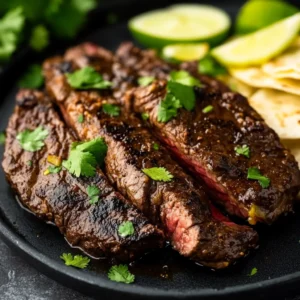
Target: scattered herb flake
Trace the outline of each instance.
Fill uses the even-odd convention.
[[[90,177],[95,175],[97,165],[102,165],[107,151],[107,146],[102,138],[98,138],[88,142],[74,143],[72,145],[68,160],[63,161],[63,165],[69,172],[77,177],[83,176]]]
[[[77,255],[73,256],[72,254],[68,253],[63,253],[60,257],[65,263],[65,265],[70,266],[72,266],[78,268],[83,269],[87,267],[90,261],[91,260],[87,257],[81,256],[82,255]]]
[[[258,270],[257,268],[253,268],[248,276],[255,276],[253,275],[257,274]]]
[[[62,169],[62,167],[60,166],[49,166],[45,172],[43,173],[46,175],[51,174],[55,174],[59,173]]]
[[[210,112],[213,111],[214,107],[211,105],[206,106],[205,108],[203,108],[202,112],[205,113],[205,114]]]
[[[29,42],[31,48],[32,48],[37,51],[40,51],[47,47],[49,43],[49,31],[42,25],[38,25],[33,28]]]
[[[122,237],[126,237],[134,234],[134,227],[132,222],[130,221],[128,221],[123,223],[119,226],[118,231],[119,235]]]
[[[82,114],[81,113],[78,117],[78,123],[81,123],[81,125],[84,121],[84,115]]]
[[[33,165],[33,161],[31,160],[29,160],[29,162],[28,160],[26,164],[30,167],[34,166]]]
[[[134,282],[135,280],[135,276],[132,274],[130,272],[127,265],[116,265],[111,267],[108,274],[108,278],[113,281],[123,283],[129,284]]]
[[[155,143],[153,145],[153,149],[155,150],[159,150],[159,144]]]
[[[19,133],[16,137],[20,144],[23,149],[30,152],[34,152],[40,150],[44,145],[44,140],[47,138],[48,134],[48,130],[44,129],[41,126],[32,131],[27,129],[22,132]]]
[[[0,135],[0,145],[6,144],[5,143],[6,137],[4,132],[1,132]]]
[[[212,76],[215,77],[215,76],[227,74],[227,70],[221,65],[212,57],[209,55],[199,61],[198,67],[199,73]]]
[[[28,88],[33,89],[40,88],[44,83],[44,79],[42,73],[42,68],[41,66],[37,64],[34,64],[30,66],[27,71],[24,75],[19,82],[19,87],[24,88]]]
[[[149,85],[156,79],[152,76],[146,76],[138,78],[138,82],[139,86],[143,86],[144,87]]]
[[[182,107],[180,101],[174,96],[170,94],[167,94],[165,98],[160,102],[158,109],[158,121],[161,122],[167,122],[171,119],[177,115],[177,113],[178,109]]]
[[[260,173],[259,169],[255,167],[252,167],[248,169],[247,179],[258,180],[259,184],[264,188],[268,188],[270,184],[270,179],[264,176]]]
[[[235,149],[235,150],[237,154],[246,156],[248,159],[250,156],[250,148],[246,145],[242,145],[244,146],[237,146]]]
[[[106,89],[111,87],[112,83],[103,79],[102,75],[101,75],[93,68],[88,66],[76,71],[72,73],[68,73],[66,74],[67,80],[71,87],[75,88],[76,89]]]
[[[89,197],[89,200],[90,204],[96,204],[99,200],[100,190],[97,186],[93,186],[91,185],[87,187],[87,193]]]
[[[141,116],[144,121],[148,120],[149,118],[149,114],[147,113],[142,113]]]
[[[184,85],[194,87],[192,86],[197,86],[201,87],[202,86],[199,79],[196,78],[192,76],[186,71],[180,70],[182,71],[172,71],[170,74],[170,80],[181,84]]]
[[[152,179],[156,181],[160,181],[167,182],[171,181],[173,179],[173,175],[163,167],[155,167],[151,168],[146,168],[141,170]]]
[[[120,107],[115,105],[109,104],[104,104],[103,107],[103,112],[111,116],[119,116],[120,114]]]

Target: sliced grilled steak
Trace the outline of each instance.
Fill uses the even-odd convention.
[[[57,174],[44,175],[44,171],[48,168],[47,158],[49,154],[65,159],[68,157],[69,148],[74,139],[42,92],[23,90],[18,94],[17,105],[8,125],[3,167],[9,182],[23,204],[36,215],[44,220],[54,222],[71,245],[78,246],[88,253],[96,257],[105,256],[115,257],[121,260],[129,260],[141,255],[153,249],[162,247],[164,238],[162,232],[154,226],[133,206],[111,187],[103,173],[99,170],[94,178],[75,178],[67,171],[63,169]],[[33,130],[42,125],[49,133],[45,141],[45,146],[39,151],[33,153],[22,150],[16,138],[18,133],[27,129]],[[118,226],[127,220],[133,222],[135,230],[133,235],[125,237],[118,236]],[[89,185],[96,185],[101,191],[100,201],[93,205],[89,203],[89,198],[86,190]]]
[[[256,247],[258,234],[249,227],[236,225],[219,217],[217,213],[212,212],[206,196],[201,187],[195,188],[193,179],[185,173],[171,158],[166,150],[162,145],[158,151],[153,148],[154,144],[158,142],[151,135],[148,130],[141,126],[140,121],[130,116],[111,117],[101,111],[104,103],[116,104],[116,100],[111,97],[101,95],[97,92],[93,91],[84,92],[71,90],[63,73],[57,74],[58,67],[57,59],[45,61],[44,69],[47,89],[57,102],[66,120],[76,133],[80,139],[85,140],[101,136],[105,138],[108,146],[108,153],[106,159],[106,172],[111,181],[117,186],[119,190],[150,218],[162,227],[173,246],[179,253],[204,265],[215,268],[224,268],[246,254],[252,248]],[[164,167],[175,177],[171,182],[161,182],[152,180],[142,172],[142,168]],[[84,123],[77,122],[80,114],[84,114]],[[67,96],[63,91],[70,91]],[[61,59],[61,65],[65,61]]]
[[[150,117],[148,123],[160,139],[166,144],[176,157],[189,167],[196,174],[204,180],[219,202],[231,213],[248,219],[251,224],[258,222],[272,223],[279,215],[292,210],[292,203],[298,193],[300,185],[300,177],[298,165],[290,152],[281,143],[277,134],[269,128],[259,114],[251,108],[246,98],[236,93],[228,92],[219,92],[206,88],[196,91],[197,96],[196,107],[191,113],[181,108],[177,116],[165,124],[157,121],[157,109],[159,104],[164,98],[166,94],[166,82],[162,80],[156,82],[145,88],[137,88],[132,99],[133,109],[138,113],[148,113]],[[262,174],[271,180],[269,188],[262,188],[258,181],[246,179],[249,167],[257,167]],[[246,144],[250,149],[250,158],[237,154],[235,148]],[[213,105],[213,110],[209,113],[204,113],[203,109],[209,105]]]

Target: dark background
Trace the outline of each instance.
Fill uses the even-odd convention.
[[[71,300],[75,299],[77,300],[92,299],[65,287],[41,274],[33,268],[25,261],[12,253],[10,249],[0,240],[0,300]],[[26,67],[26,62],[36,59],[39,60],[51,53],[52,54],[70,45],[80,41],[88,32],[107,25],[113,21],[121,22],[126,20],[133,15],[141,12],[141,5],[134,5],[143,2],[142,10],[144,11],[158,7],[175,3],[184,2],[186,1],[156,0],[149,1],[145,0],[101,0],[98,8],[90,14],[88,23],[86,27],[80,34],[77,40],[72,42],[58,41],[54,41],[51,47],[43,54],[38,56],[27,49],[23,49],[16,54],[13,60],[4,70],[0,76],[0,86],[1,94],[10,89],[10,85],[6,86],[1,85],[1,76],[11,77],[12,84],[15,78],[21,74]],[[236,14],[236,4],[231,7],[230,0],[226,3],[228,10],[232,17]],[[295,298],[286,291],[287,299],[300,300],[300,296]],[[290,0],[292,4],[300,5],[300,0]],[[225,0],[219,0],[220,6],[224,4]],[[199,1],[200,2],[210,4],[209,0]],[[241,6],[245,1],[240,1]]]

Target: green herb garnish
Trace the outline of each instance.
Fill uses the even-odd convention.
[[[87,257],[81,256],[82,255],[77,255],[73,256],[72,254],[68,253],[63,253],[60,257],[65,263],[65,265],[70,266],[72,266],[78,268],[83,269],[87,267],[90,261],[91,260]]]
[[[19,82],[19,87],[24,88],[28,88],[33,89],[40,88],[44,83],[44,79],[42,73],[42,68],[41,66],[37,64],[34,64],[30,66],[27,71],[24,75]]]
[[[82,114],[81,113],[78,117],[78,123],[82,124],[84,121],[84,115]]]
[[[6,133],[2,132],[0,134],[0,145],[1,145],[5,144],[6,138],[5,134]]]
[[[248,276],[255,276],[253,275],[257,274],[258,270],[257,268],[253,268]]]
[[[49,166],[46,171],[47,171],[47,174],[55,174],[59,173],[62,169],[62,167],[60,166]]]
[[[155,143],[153,145],[153,149],[155,150],[159,150],[159,144]]]
[[[134,234],[134,227],[132,222],[130,221],[128,221],[123,223],[119,226],[118,231],[119,235],[122,237],[126,237]]]
[[[108,278],[113,281],[123,283],[129,284],[134,282],[135,280],[135,276],[132,274],[130,272],[127,265],[116,265],[112,267],[111,267],[108,274]]]
[[[227,70],[221,65],[212,57],[209,55],[199,61],[198,68],[198,69],[201,74],[205,74],[211,76],[215,76],[227,74]]]
[[[210,112],[213,111],[214,107],[211,105],[206,106],[205,108],[203,108],[202,112],[205,113],[205,114]]]
[[[87,193],[89,197],[89,200],[90,204],[95,204],[99,201],[100,189],[98,187],[90,185],[90,186],[87,187]]]
[[[148,120],[149,118],[149,114],[147,113],[142,113],[141,116],[144,121]]]
[[[250,148],[246,145],[242,145],[244,146],[237,146],[235,149],[235,150],[237,154],[246,156],[248,159],[250,156]]]
[[[161,101],[158,108],[158,121],[161,122],[167,122],[171,119],[177,115],[177,113],[178,109],[182,107],[182,106],[179,99],[177,99],[174,95],[170,94],[167,94],[164,100]]]
[[[197,86],[201,87],[202,86],[199,80],[199,79],[196,78],[192,76],[186,71],[182,71],[172,71],[170,74],[170,79],[175,82],[180,83],[180,84],[193,87],[193,86]]]
[[[40,51],[47,47],[49,43],[49,32],[44,25],[38,25],[33,28],[29,42],[29,43],[31,47],[32,48],[37,51]]]
[[[27,161],[26,164],[30,167],[34,166],[33,165],[33,161],[31,160]]]
[[[102,75],[99,74],[94,68],[90,67],[85,67],[73,73],[70,73],[66,74],[67,80],[71,87],[75,88],[76,89],[106,89],[111,87],[112,83],[103,79]]]
[[[103,104],[103,112],[111,116],[119,116],[120,114],[120,107],[115,105],[109,104]]]
[[[146,168],[141,170],[152,179],[156,181],[160,181],[167,182],[171,181],[173,179],[173,175],[163,167],[155,167],[151,168]]]
[[[34,152],[39,150],[45,145],[44,142],[48,135],[48,130],[44,129],[42,128],[44,127],[39,127],[32,131],[27,129],[22,132],[19,133],[16,137],[20,144],[23,149],[30,152]]]
[[[270,179],[262,175],[261,174],[258,168],[254,167],[252,167],[248,169],[247,179],[258,180],[259,184],[264,188],[268,188],[270,184]]]
[[[138,82],[139,86],[143,86],[144,87],[149,85],[156,79],[152,76],[146,76],[138,78]]]
[[[78,142],[72,144],[71,150],[67,161],[63,161],[63,165],[69,172],[77,177],[83,176],[90,177],[94,176],[96,172],[97,165],[102,165],[107,151],[107,147],[106,144],[102,138],[98,138],[88,142],[76,143]]]

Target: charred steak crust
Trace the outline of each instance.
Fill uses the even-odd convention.
[[[104,103],[118,104],[113,97],[94,92],[70,91],[67,96],[63,93],[70,88],[63,73],[57,74],[57,60],[50,59],[44,63],[44,71],[47,89],[56,101],[68,123],[82,140],[90,139],[101,136],[105,138],[108,146],[108,152],[105,163],[107,175],[123,195],[129,199],[154,222],[160,224],[173,246],[179,253],[204,265],[216,268],[224,268],[246,254],[252,248],[256,247],[258,234],[249,227],[241,226],[225,221],[218,220],[212,215],[207,197],[201,188],[195,188],[193,179],[184,172],[171,158],[163,146],[158,150],[153,150],[153,145],[158,141],[152,137],[148,130],[143,127],[138,119],[127,115],[113,118],[101,112]],[[157,166],[164,167],[174,175],[174,180],[169,183],[153,181],[140,170],[144,168],[150,168]],[[81,123],[76,122],[80,114],[84,114],[85,121]],[[81,61],[80,57],[73,56],[72,64]],[[78,53],[78,47],[73,51]],[[61,58],[61,65],[65,60]],[[68,53],[68,59],[71,52],[71,49]]]
[[[103,173],[99,170],[94,178],[76,178],[64,169],[59,173],[46,176],[43,174],[49,165],[46,158],[50,154],[66,159],[68,155],[69,148],[74,138],[61,120],[44,94],[36,91],[22,90],[17,97],[17,105],[8,125],[6,143],[3,166],[7,179],[23,204],[36,215],[44,220],[54,222],[72,246],[78,246],[91,255],[98,257],[102,256],[115,257],[121,260],[127,260],[132,259],[153,249],[162,247],[164,238],[162,232],[154,226],[133,206],[111,187]],[[32,130],[42,125],[49,133],[42,150],[33,153],[22,150],[16,138],[17,133],[27,129]],[[118,235],[118,226],[127,220],[133,222],[135,230],[133,235],[123,238]],[[89,185],[96,185],[101,191],[100,201],[94,205],[90,204],[86,190]],[[31,161],[30,166],[27,161]]]

